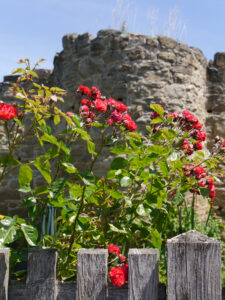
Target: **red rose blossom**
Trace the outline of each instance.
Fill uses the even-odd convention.
[[[125,256],[121,256],[120,259],[121,262],[125,262],[127,258]]]
[[[95,99],[101,98],[101,94],[99,90],[95,87],[93,86],[91,90],[92,98]]]
[[[111,253],[115,253],[119,256],[121,253],[120,249],[115,245],[114,244],[110,244],[109,246],[108,244],[108,252]]]
[[[121,269],[123,270],[125,278],[125,281],[128,281],[128,272],[129,268],[128,263],[125,263],[122,267]]]
[[[194,146],[195,150],[202,150],[203,148],[202,144],[200,143],[195,143]]]
[[[136,123],[132,120],[125,120],[124,123],[125,127],[130,131],[133,131],[137,129],[137,127]]]
[[[124,112],[128,110],[127,106],[121,102],[119,100],[116,105],[117,110],[120,112]]]
[[[107,100],[103,100],[105,101],[98,99],[93,103],[95,104],[95,108],[97,111],[106,112],[107,108]]]
[[[89,96],[90,98],[91,96],[91,91],[88,87],[81,85],[80,85],[77,90],[78,91],[82,93],[83,94],[85,94]]]
[[[109,125],[113,125],[114,123],[113,119],[109,118],[111,119],[108,119],[107,124]]]
[[[2,103],[0,103],[0,120],[8,120],[14,118],[18,115],[18,111],[16,107],[10,104]]]
[[[67,112],[67,116],[71,117],[73,113],[71,112]]]
[[[120,287],[120,286],[124,285],[126,280],[125,279],[125,272],[119,267],[112,267],[109,273],[110,281],[111,279],[112,284]]]
[[[122,114],[116,110],[114,110],[111,115],[111,119],[112,118],[114,122],[121,122],[123,119]]]

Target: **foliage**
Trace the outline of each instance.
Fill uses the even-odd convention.
[[[58,275],[60,279],[67,280],[75,277],[77,258],[77,251],[81,248],[107,247],[112,244],[121,245],[123,256],[129,248],[146,247],[159,248],[163,262],[165,258],[165,243],[168,238],[191,229],[196,229],[206,234],[219,238],[219,223],[212,219],[212,209],[215,192],[214,180],[221,175],[220,165],[224,162],[225,144],[218,136],[210,153],[203,145],[206,135],[198,119],[186,110],[181,113],[167,113],[161,105],[151,104],[150,124],[146,128],[147,134],[141,134],[136,130],[137,126],[128,113],[126,105],[112,98],[106,99],[96,87],[79,86],[77,94],[80,98],[80,113],[64,112],[59,108],[58,102],[62,101],[66,91],[59,88],[40,85],[35,79],[37,75],[34,69],[31,70],[29,59],[19,61],[26,66],[14,71],[22,74],[12,88],[19,103],[15,105],[16,115],[0,119],[8,141],[8,153],[0,158],[0,182],[8,172],[18,168],[19,191],[24,194],[24,205],[28,211],[29,223],[17,217],[3,217],[0,222],[1,246],[8,246],[22,236],[30,246],[55,247],[59,252]],[[39,155],[28,161],[19,161],[16,157],[17,150],[25,139],[36,139],[39,146]],[[204,226],[197,221],[195,210],[196,199],[199,194],[209,202],[210,208],[209,218]],[[83,151],[87,156],[88,166],[84,171],[72,155],[73,146],[82,142]],[[112,160],[107,174],[99,176],[97,163],[102,161],[102,152],[108,150]],[[110,277],[113,281],[117,272],[121,273],[114,264]],[[35,185],[33,179],[36,173],[42,179],[40,185]],[[188,201],[186,197],[188,193],[192,195],[192,200]],[[3,116],[8,116],[5,109]],[[51,223],[47,221],[50,215]],[[125,276],[119,284],[124,281]]]

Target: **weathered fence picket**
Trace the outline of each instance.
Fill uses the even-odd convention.
[[[105,249],[82,249],[78,252],[77,275],[77,300],[89,300],[87,299],[96,300],[106,300],[107,296],[107,280],[108,266],[107,268],[108,251]]]
[[[167,256],[168,262],[167,275],[168,281],[167,288],[168,300],[181,300],[185,299],[192,300],[222,300],[221,273],[221,250],[220,243],[213,239],[212,239],[193,230],[186,233],[182,234],[167,241]]]
[[[28,256],[28,264],[27,279],[26,283],[9,283],[9,297],[8,293],[9,259],[9,249],[0,249],[0,300],[116,300],[166,300],[165,290],[158,283],[158,249],[130,249],[128,254],[129,268],[129,274],[128,287],[114,287],[111,285],[107,286],[107,273],[108,253],[106,249],[82,249],[78,251],[77,274],[77,282],[57,282],[56,277],[57,251],[53,249],[46,250],[40,249],[31,249]],[[220,243],[217,241],[194,231],[190,231],[167,241],[168,261],[167,277],[168,279],[167,300],[222,300],[221,275],[221,254]]]
[[[57,260],[57,251],[54,249],[32,249],[28,255],[28,267],[27,274],[26,289],[27,299],[34,300],[56,300],[57,296],[56,268]]]
[[[128,254],[129,268],[129,276],[128,295],[129,300],[147,300],[149,299],[154,300],[158,300],[158,249],[130,249]]]
[[[3,300],[8,300],[8,287],[9,269],[9,249],[7,248],[3,249],[0,249],[0,299]]]

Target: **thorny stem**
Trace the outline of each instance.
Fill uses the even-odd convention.
[[[84,203],[84,199],[85,195],[86,185],[84,185],[83,188],[80,205],[76,216],[74,221],[72,225],[73,229],[73,230],[70,241],[70,245],[69,245],[67,261],[68,261],[72,248],[75,238],[76,228],[76,224],[80,214],[81,214],[83,207]],[[101,133],[101,143],[100,148],[95,157],[92,161],[90,168],[90,173],[93,169],[94,165],[102,150],[104,146],[104,130],[102,130]]]

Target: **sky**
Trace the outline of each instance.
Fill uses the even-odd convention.
[[[132,32],[144,34],[151,36],[164,35],[170,36],[184,43],[201,49],[208,60],[213,59],[215,52],[225,52],[225,0],[106,0],[0,0],[0,83],[5,75],[9,75],[17,67],[17,63],[19,59],[28,57],[33,63],[44,57],[47,61],[40,66],[43,68],[53,69],[53,60],[56,53],[62,51],[62,38],[65,34],[72,33],[82,34],[86,32],[90,33],[95,37],[100,29],[120,29],[124,23],[127,32]]]

